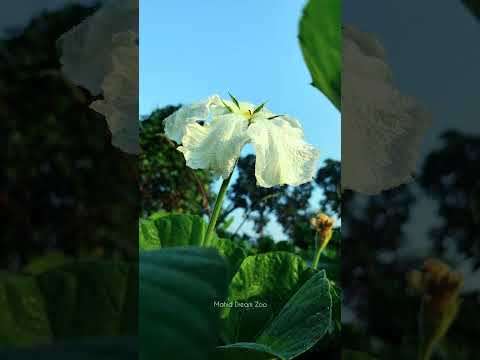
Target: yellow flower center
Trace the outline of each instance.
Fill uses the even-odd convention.
[[[253,114],[251,110],[249,108],[248,110],[241,112],[242,117],[243,116],[248,120],[250,120],[251,119]]]

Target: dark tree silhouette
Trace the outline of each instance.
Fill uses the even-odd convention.
[[[438,150],[433,151],[427,158],[423,167],[420,182],[425,191],[439,202],[439,215],[442,220],[442,225],[431,230],[431,236],[439,252],[443,251],[446,241],[455,242],[461,251],[470,256],[480,257],[480,229],[474,218],[472,207],[475,189],[478,184],[478,171],[480,167],[480,136],[463,134],[455,131],[448,131],[442,136],[443,146]]]
[[[327,159],[324,166],[318,170],[315,180],[318,185],[323,192],[323,197],[320,201],[320,204],[322,211],[334,213],[341,217],[341,197],[340,193],[341,175],[341,162],[330,159]]]
[[[94,8],[72,6],[59,11],[44,14],[33,20],[21,34],[0,42],[0,140],[4,150],[0,154],[0,216],[6,225],[0,233],[0,267],[13,269],[47,250],[56,249],[72,255],[79,255],[100,247],[106,253],[120,252],[133,257],[137,256],[137,230],[134,225],[138,215],[138,192],[135,158],[128,156],[111,146],[111,135],[104,118],[88,107],[94,99],[90,94],[66,80],[61,73],[56,42],[59,36],[93,12]]]
[[[246,218],[253,221],[256,231],[263,236],[264,229],[268,224],[274,211],[276,205],[278,201],[278,197],[285,193],[286,187],[281,187],[265,188],[257,186],[255,175],[255,155],[251,154],[239,159],[237,164],[238,174],[238,178],[230,188],[227,196],[231,203],[222,216],[223,220],[235,209],[243,209]]]

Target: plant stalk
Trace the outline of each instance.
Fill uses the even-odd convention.
[[[315,253],[314,260],[312,264],[313,269],[317,269],[319,262],[321,254],[326,246],[328,242],[324,241],[323,240],[321,245],[320,242],[318,231],[315,235],[316,252]]]
[[[233,174],[233,169],[228,178],[223,181],[219,192],[216,199],[213,211],[211,215],[210,219],[205,236],[204,243],[206,244],[210,244],[211,238],[215,230],[216,224],[220,214],[226,193],[229,183]]]

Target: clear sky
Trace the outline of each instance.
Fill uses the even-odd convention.
[[[340,158],[340,117],[338,112],[321,93],[310,85],[311,78],[304,63],[297,39],[298,24],[305,1],[278,0],[244,1],[142,0],[140,4],[140,114],[145,115],[156,108],[170,104],[187,103],[205,98],[215,93],[226,97],[228,90],[240,100],[258,103],[268,100],[267,106],[275,113],[284,113],[297,117],[304,126],[307,140],[321,150],[323,157]]]
[[[310,85],[311,78],[303,59],[297,38],[299,21],[305,1],[277,0],[247,1],[226,1],[142,0],[140,6],[140,114],[144,116],[156,108],[171,104],[188,103],[206,98],[213,93],[225,97],[229,91],[239,99],[257,104],[268,100],[267,106],[275,113],[289,114],[299,119],[305,129],[306,139],[321,151],[320,165],[325,158],[340,159],[340,114],[321,93]],[[270,231],[276,238],[281,237],[278,226],[272,225]],[[250,152],[252,148],[246,148],[244,153]],[[245,231],[250,232],[248,225]],[[236,227],[237,219],[232,227]]]

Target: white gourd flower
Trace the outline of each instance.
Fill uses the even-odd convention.
[[[387,62],[385,50],[374,37],[351,26],[346,26],[343,31],[342,105],[342,188],[352,190],[369,195],[373,195],[411,181],[416,168],[423,136],[430,124],[430,119],[423,107],[413,99],[400,93],[393,85],[393,75]]]
[[[90,108],[104,115],[112,135],[112,144],[125,152],[133,154],[139,153],[139,148],[138,83],[138,23],[139,5],[138,0],[108,0],[93,14],[61,36],[58,42],[63,53],[60,59],[62,70],[66,77],[76,84],[86,88],[93,95],[103,94],[104,100],[95,101]]]
[[[296,186],[311,181],[315,174],[319,152],[316,148],[305,141],[303,129],[297,120],[285,115],[275,115],[262,105],[255,108],[251,103],[223,100],[217,95],[213,95],[206,100],[183,107],[165,119],[165,132],[168,137],[181,145],[177,149],[184,154],[187,166],[193,169],[205,169],[210,170],[217,176],[227,179],[230,175],[240,155],[242,148],[248,143],[252,143],[256,153],[255,175],[259,186],[270,188],[274,186],[286,184]],[[198,122],[203,121],[203,126]]]

